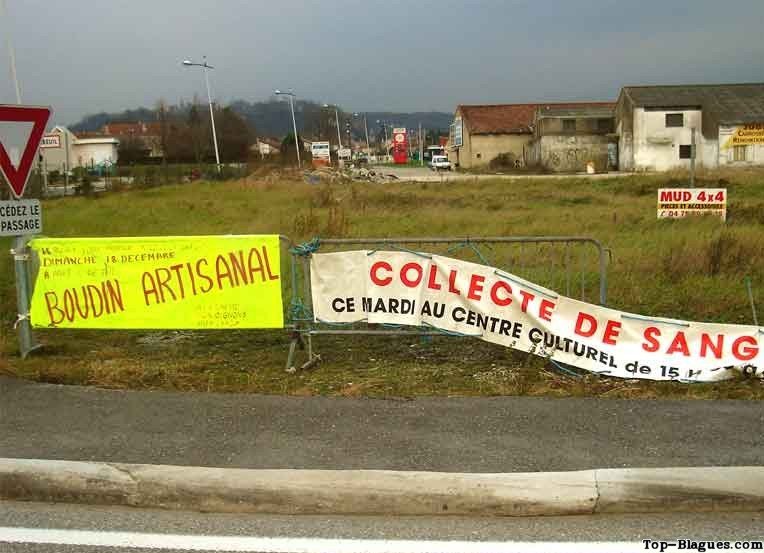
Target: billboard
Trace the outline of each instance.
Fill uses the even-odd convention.
[[[461,147],[463,144],[463,125],[461,117],[458,117],[454,119],[454,122],[450,126],[450,139],[452,147]]]
[[[224,329],[283,328],[281,285],[280,241],[277,235],[84,238],[38,238],[31,241],[30,246],[40,261],[31,304],[30,317],[34,328],[133,329]]]
[[[715,215],[726,221],[727,201],[727,189],[695,188],[667,188],[658,190],[657,215],[658,219],[671,218],[682,218],[694,215]]]
[[[757,145],[764,145],[764,123],[753,123],[749,124],[741,125],[732,128],[733,130],[732,134],[722,146],[722,149],[728,149],[736,146]]]
[[[313,167],[323,166],[327,166],[331,164],[330,147],[330,143],[326,140],[321,142],[313,142],[311,146],[312,161]]]
[[[408,147],[407,128],[393,128],[393,138],[392,151],[393,159],[396,164],[406,164],[408,160]]]

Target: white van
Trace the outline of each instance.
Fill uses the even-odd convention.
[[[431,169],[436,171],[443,170],[451,171],[452,168],[447,156],[441,155],[433,155],[431,160],[428,165]]]

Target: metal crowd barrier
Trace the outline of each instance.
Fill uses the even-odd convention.
[[[465,259],[505,270],[570,297],[577,297],[586,302],[588,294],[596,296],[599,304],[605,306],[607,301],[607,267],[609,251],[597,239],[575,236],[532,236],[528,237],[494,237],[344,238],[315,239],[309,243],[292,249],[292,283],[301,289],[300,293],[293,292],[289,321],[292,335],[286,366],[288,371],[293,371],[297,347],[307,351],[307,361],[300,367],[307,370],[321,360],[315,353],[312,336],[328,335],[427,336],[444,335],[441,331],[425,328],[403,329],[371,326],[365,323],[359,323],[337,326],[315,321],[313,317],[310,271],[310,258],[313,252],[321,252],[346,250],[350,247],[374,249],[385,247],[396,250],[411,251],[426,246],[426,253],[463,258],[459,253],[469,253],[474,259]]]

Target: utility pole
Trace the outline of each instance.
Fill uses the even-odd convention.
[[[337,107],[335,105],[335,112],[337,131],[339,148],[341,149],[342,147],[341,132]]]
[[[14,84],[16,97],[16,103],[20,105],[22,104],[20,87],[17,75],[16,65],[15,52],[11,38],[11,26],[8,25],[6,36],[6,47],[9,53],[11,77]],[[0,19],[3,19],[7,13],[5,0],[0,0]]]
[[[364,115],[364,125],[365,135],[367,147],[367,156],[371,155],[371,152],[369,138],[367,122],[367,118],[365,114]]]
[[[696,131],[695,127],[691,127],[691,135],[690,168],[690,187],[693,188],[695,187],[695,168],[696,146],[696,142],[695,137]]]
[[[418,138],[419,144],[419,154],[420,166],[424,166],[423,157],[423,147],[422,126],[420,121],[419,126]]]

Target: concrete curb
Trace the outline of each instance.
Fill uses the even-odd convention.
[[[764,511],[764,467],[727,467],[659,469],[611,469],[565,472],[493,474],[477,474],[359,470],[337,471],[315,470],[259,470],[13,459],[0,459],[0,499],[118,505],[139,507],[237,513],[395,515],[541,516],[608,513],[697,511]]]

